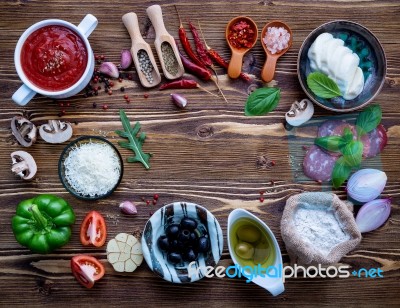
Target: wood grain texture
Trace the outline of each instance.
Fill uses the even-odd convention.
[[[23,305],[34,306],[131,306],[144,307],[177,306],[247,307],[268,306],[278,307],[301,306],[382,307],[400,306],[400,267],[400,113],[399,104],[400,84],[399,1],[344,1],[272,1],[193,1],[141,1],[137,0],[103,1],[68,0],[28,1],[19,0],[0,2],[0,151],[0,306]],[[346,19],[361,23],[377,35],[387,54],[388,72],[384,88],[376,99],[383,108],[383,123],[388,130],[389,144],[380,157],[367,162],[368,166],[383,169],[388,175],[388,182],[383,195],[393,197],[392,214],[385,226],[365,236],[360,246],[341,260],[353,268],[383,267],[384,279],[361,279],[352,277],[347,279],[289,279],[285,285],[286,291],[274,299],[264,290],[241,279],[204,279],[193,284],[175,285],[157,278],[144,263],[134,274],[122,275],[114,272],[106,260],[105,248],[95,249],[82,246],[79,241],[79,225],[88,210],[96,209],[105,215],[110,239],[120,232],[132,232],[143,229],[149,215],[163,204],[183,200],[203,205],[216,215],[225,234],[227,217],[232,209],[242,207],[258,215],[275,232],[286,265],[289,261],[279,230],[282,211],[289,196],[304,191],[330,190],[329,185],[321,185],[304,178],[299,165],[304,155],[303,144],[311,144],[319,123],[333,114],[317,107],[313,124],[296,131],[285,131],[284,114],[294,101],[305,97],[298,82],[296,72],[297,53],[305,37],[318,25],[336,19]],[[75,199],[63,188],[58,178],[57,165],[59,156],[66,144],[50,145],[40,140],[28,150],[36,159],[39,170],[35,181],[27,183],[15,178],[10,170],[10,152],[22,149],[12,138],[9,121],[15,115],[24,113],[38,125],[57,116],[61,109],[57,102],[38,96],[26,107],[18,108],[10,98],[21,84],[13,65],[14,49],[18,38],[28,26],[43,19],[58,18],[77,24],[89,12],[99,19],[99,25],[89,38],[95,54],[103,54],[111,61],[118,63],[121,49],[131,47],[130,38],[121,20],[122,15],[131,11],[137,13],[145,40],[152,44],[154,33],[144,10],[153,3],[162,5],[166,27],[176,38],[179,24],[174,5],[178,8],[185,25],[187,20],[199,21],[208,44],[228,60],[230,53],[224,38],[225,24],[236,15],[249,15],[261,29],[266,22],[277,19],[286,22],[293,30],[293,46],[278,62],[275,78],[282,90],[282,98],[276,110],[263,117],[244,117],[243,108],[248,92],[258,82],[229,81],[223,69],[218,69],[220,81],[229,104],[200,90],[176,91],[185,95],[189,102],[187,110],[177,110],[171,102],[168,91],[145,90],[138,85],[135,73],[133,81],[116,82],[113,95],[109,96],[101,90],[98,96],[85,98],[82,93],[62,102],[70,104],[63,119],[73,122],[74,137],[88,134],[105,136],[116,145],[118,137],[112,132],[121,126],[117,110],[124,108],[131,120],[139,120],[148,137],[144,146],[145,151],[154,153],[148,172],[138,164],[125,164],[125,173],[121,184],[111,197],[95,202],[85,202]],[[52,254],[36,255],[21,247],[13,237],[10,222],[19,201],[44,192],[56,194],[68,200],[75,209],[77,220],[70,243]],[[91,291],[81,287],[70,273],[69,262],[72,256],[82,253],[90,254],[99,258],[106,267],[106,275]],[[258,42],[246,58],[245,71],[258,77],[266,56]],[[118,203],[126,199],[138,202],[139,214],[128,218],[119,212]],[[261,155],[277,161],[274,168],[263,168],[256,164]],[[161,196],[157,206],[146,206],[141,197],[151,198],[155,192]],[[127,105],[118,89],[122,84],[133,102]],[[221,264],[227,266],[231,264],[226,242]],[[199,81],[202,86],[216,94],[217,90],[213,84]],[[259,190],[266,190],[264,203],[258,202]],[[342,198],[347,198],[343,188],[335,192]],[[126,158],[130,153],[120,148],[121,155]],[[108,104],[108,110],[101,110],[102,104]]]

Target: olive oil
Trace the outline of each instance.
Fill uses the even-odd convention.
[[[263,268],[267,268],[275,263],[276,254],[273,242],[269,235],[258,223],[247,218],[241,218],[235,222],[232,226],[230,234],[228,235],[231,246],[236,259],[241,267],[247,266],[254,267],[259,265]],[[238,230],[245,227],[256,228],[260,233],[261,235],[257,241],[250,243],[254,248],[254,253],[252,258],[246,259],[239,256],[236,252],[236,248],[239,244],[244,242],[239,238],[238,234]]]

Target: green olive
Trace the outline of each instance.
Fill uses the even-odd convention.
[[[271,252],[268,243],[261,242],[255,247],[254,251],[253,260],[255,264],[261,264],[265,263]]]
[[[242,243],[237,244],[235,248],[235,251],[238,256],[243,259],[247,260],[252,258],[254,254],[254,248],[250,243],[244,242],[240,242]]]
[[[236,233],[239,239],[246,242],[253,243],[259,240],[261,236],[261,233],[259,229],[255,227],[250,225],[246,225],[239,228]]]

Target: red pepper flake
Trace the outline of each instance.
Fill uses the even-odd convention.
[[[228,35],[228,39],[231,45],[236,48],[240,49],[241,48],[249,48],[253,45],[255,38],[255,29],[253,29],[251,25],[244,20],[242,20],[237,22],[230,27]]]
[[[157,194],[156,193],[153,197],[154,200],[158,200],[159,199],[159,195]]]
[[[144,96],[144,97],[146,100],[149,96],[149,94],[145,93]]]
[[[107,110],[108,109],[108,105],[104,104],[106,105],[103,105],[102,109],[103,107],[103,110]]]
[[[261,203],[264,202],[264,198],[262,197],[260,197],[259,200]]]
[[[270,166],[275,166],[276,164],[276,163],[273,159],[270,164],[272,165]]]

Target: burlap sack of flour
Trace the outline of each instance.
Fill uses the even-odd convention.
[[[307,192],[290,197],[286,203],[281,222],[281,233],[292,264],[296,263],[301,265],[316,264],[322,264],[326,265],[339,262],[342,257],[357,247],[361,240],[361,234],[358,229],[352,212],[353,208],[351,203],[340,200],[337,195],[332,193],[316,192]]]

